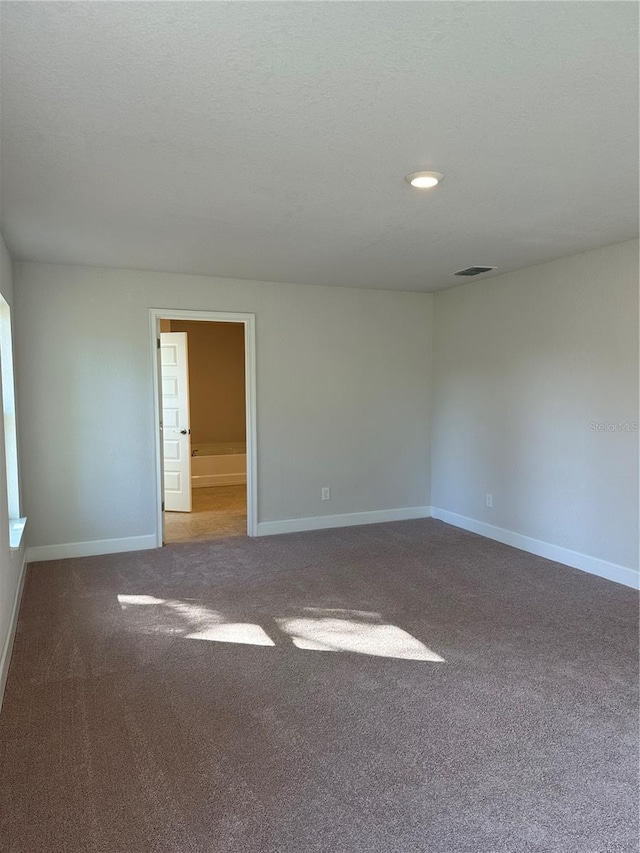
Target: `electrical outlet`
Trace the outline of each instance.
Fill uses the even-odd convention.
[[[321,492],[321,497],[322,501],[327,501],[331,499],[331,492],[330,487],[322,487]]]
[[[493,508],[493,498],[492,494],[488,493],[486,493],[486,507],[489,508]]]

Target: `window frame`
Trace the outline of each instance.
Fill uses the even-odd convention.
[[[15,384],[11,314],[11,309],[5,298],[0,293],[0,377],[3,417],[8,519],[9,523],[9,545],[12,550],[19,548],[27,519],[20,515],[20,492],[17,427]]]

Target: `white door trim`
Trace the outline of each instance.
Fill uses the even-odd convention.
[[[256,349],[255,314],[190,310],[149,308],[151,361],[153,378],[154,437],[156,466],[156,485],[157,519],[156,540],[158,548],[163,546],[163,522],[162,443],[160,439],[160,391],[157,350],[160,320],[187,320],[242,323],[244,327],[245,353],[245,379],[247,470],[246,475],[247,497],[247,536],[258,536],[257,475],[257,429],[256,406]]]

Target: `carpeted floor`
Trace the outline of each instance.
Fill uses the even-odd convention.
[[[0,729],[0,847],[7,853],[538,853],[636,853],[638,837],[637,596],[632,590],[546,561],[429,519],[276,537],[173,545],[162,550],[36,564],[29,568]]]

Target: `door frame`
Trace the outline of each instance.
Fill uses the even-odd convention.
[[[239,323],[244,326],[246,435],[247,454],[246,452],[247,535],[253,537],[258,535],[257,476],[257,449],[255,313],[219,312],[195,310],[149,308],[150,341],[153,387],[155,465],[155,485],[157,509],[156,541],[158,547],[163,547],[164,520],[163,507],[163,450],[161,436],[161,403],[158,346],[161,320],[187,320],[211,322]]]

